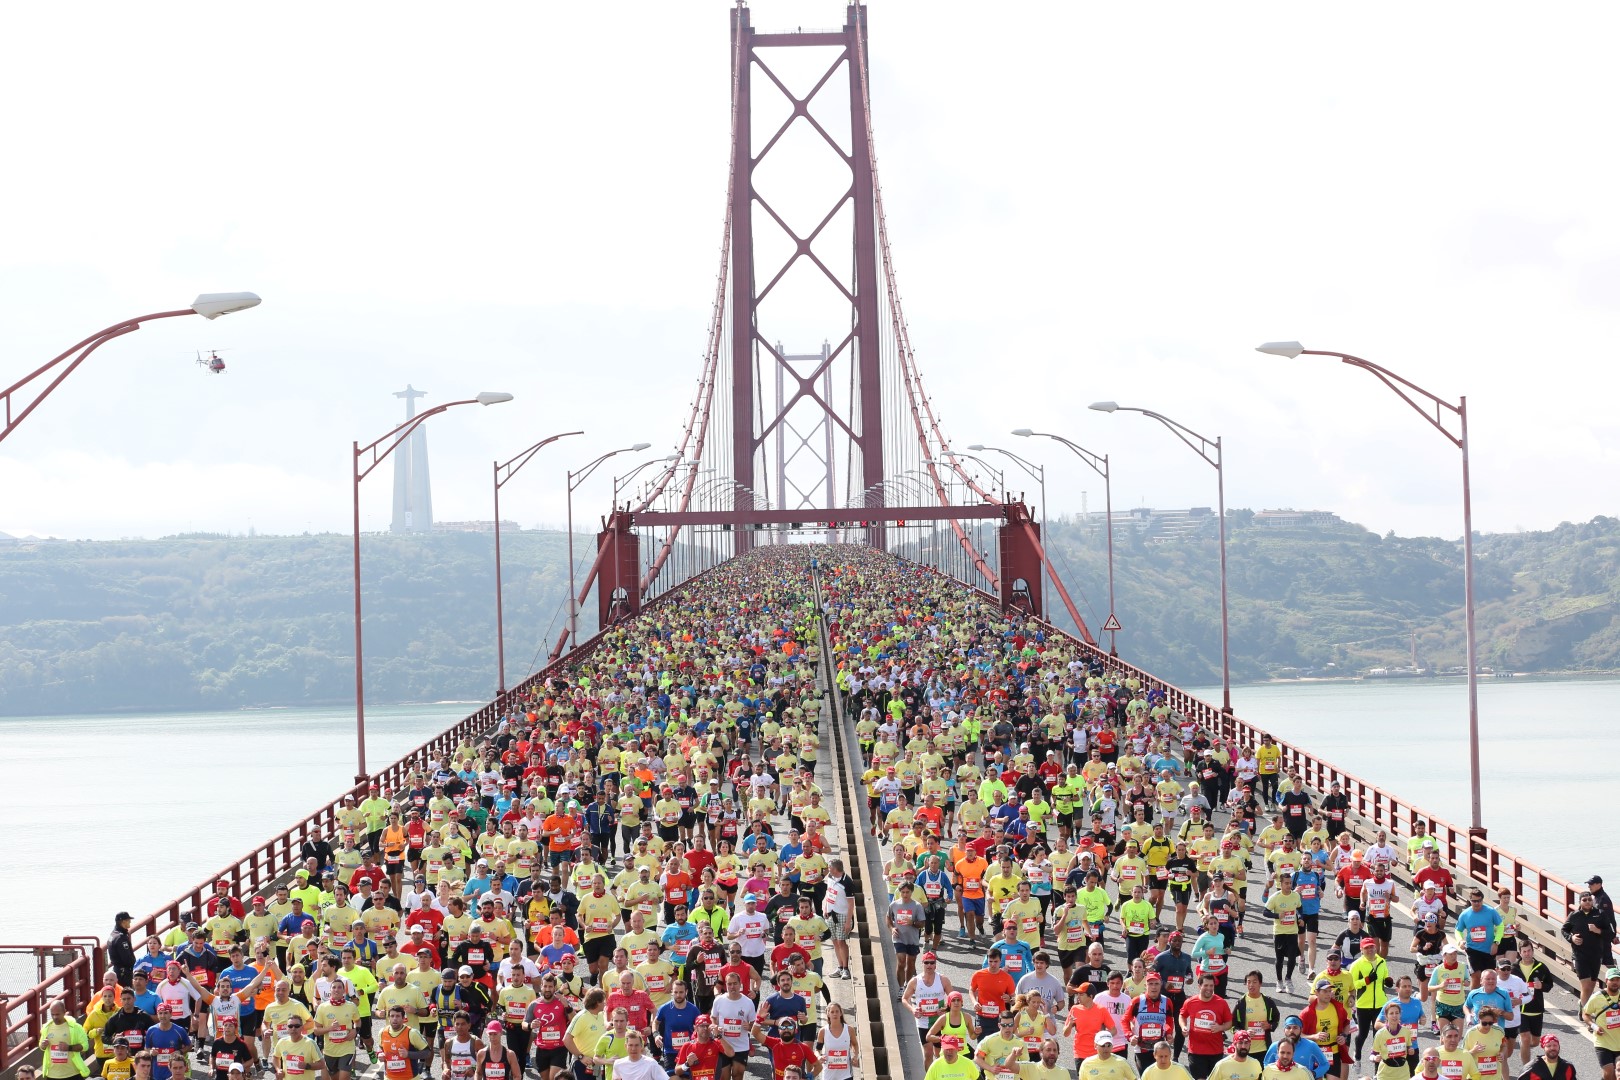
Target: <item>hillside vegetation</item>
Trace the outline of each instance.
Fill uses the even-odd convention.
[[[312,535],[299,537],[173,538],[154,541],[62,542],[0,549],[0,715],[127,709],[177,709],[270,704],[325,704],[353,699],[352,547],[349,536]],[[488,699],[496,688],[493,537],[486,534],[437,533],[420,536],[366,536],[363,545],[367,700],[383,702]],[[565,623],[566,537],[561,533],[503,532],[507,661],[511,679],[528,671],[548,630],[552,641]],[[594,632],[595,610],[581,610],[580,636]]]
[[[1381,536],[1353,524],[1285,529],[1253,528],[1247,511],[1229,511],[1228,562],[1232,676],[1238,680],[1306,674],[1356,674],[1371,667],[1409,666],[1414,632],[1421,664],[1443,671],[1464,664],[1462,541]],[[1516,672],[1620,669],[1620,518],[1600,517],[1583,524],[1565,523],[1550,531],[1476,536],[1476,601],[1481,665]],[[1188,684],[1220,681],[1218,545],[1214,534],[1160,543],[1147,542],[1123,527],[1115,533],[1120,655],[1168,679]],[[1052,557],[1093,632],[1107,617],[1106,553],[1100,521],[1095,528],[1054,522],[1049,534]],[[1049,603],[1060,622],[1068,622],[1054,596]]]
[[[151,541],[45,543],[0,547],[0,715],[335,703],[352,696],[351,541],[340,535],[294,537],[180,537]],[[1254,527],[1247,511],[1229,513],[1232,670],[1237,680],[1308,674],[1353,674],[1371,667],[1408,664],[1414,630],[1421,661],[1441,670],[1460,666],[1463,658],[1461,542],[1377,535],[1354,525],[1269,529]],[[488,698],[496,687],[492,537],[444,532],[425,536],[367,536],[364,548],[368,701],[379,702]],[[1544,532],[1481,536],[1476,543],[1482,664],[1516,672],[1620,669],[1620,519],[1601,517]],[[1151,544],[1123,527],[1115,535],[1120,655],[1172,681],[1191,686],[1220,680],[1217,548],[1213,534]],[[565,537],[556,533],[503,533],[508,667],[513,679],[526,672],[563,625],[566,587]],[[1106,618],[1106,560],[1102,529],[1058,521],[1050,530],[1048,548],[1087,622],[1096,631]],[[594,628],[594,610],[581,610],[581,637]]]

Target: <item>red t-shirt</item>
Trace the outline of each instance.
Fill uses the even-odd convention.
[[[1232,1021],[1232,1013],[1224,999],[1217,996],[1206,1002],[1197,996],[1186,1000],[1180,1012],[1184,1027],[1187,1033],[1187,1048],[1193,1054],[1221,1056],[1224,1052],[1224,1038],[1220,1025]]]
[[[1426,866],[1415,875],[1414,880],[1419,889],[1429,881],[1435,882],[1443,895],[1449,893],[1454,880],[1450,872],[1443,867],[1432,867]]]
[[[716,864],[715,854],[707,849],[689,851],[686,855],[686,860],[691,869],[694,880],[701,881],[703,870]]]
[[[803,956],[808,969],[811,959],[809,953],[801,946],[797,944],[783,944],[775,947],[770,954],[771,970],[776,971],[786,971],[792,955],[797,954]]]
[[[737,964],[728,964],[721,968],[718,977],[718,988],[723,991],[730,974],[737,973],[741,979],[741,993],[746,997],[754,998],[758,983],[758,974],[752,966],[745,961]]]
[[[1371,869],[1366,866],[1364,862],[1354,862],[1342,868],[1337,875],[1338,883],[1344,888],[1347,898],[1354,899],[1359,899],[1363,882],[1370,880],[1373,876]]]
[[[786,1068],[790,1066],[799,1066],[802,1072],[809,1073],[810,1067],[817,1064],[819,1060],[811,1044],[796,1041],[786,1042],[774,1036],[766,1036],[765,1044],[771,1055],[774,1080],[783,1080]]]
[[[676,1056],[676,1065],[684,1064],[689,1066],[694,1080],[715,1080],[722,1045],[719,1039],[714,1039],[704,1042],[694,1039],[686,1044]]]
[[[534,1046],[538,1049],[556,1049],[562,1046],[563,1035],[569,1023],[567,1003],[560,997],[555,997],[549,1003],[542,999],[536,999],[533,1003],[533,1016],[534,1022],[530,1029],[534,1032]]]

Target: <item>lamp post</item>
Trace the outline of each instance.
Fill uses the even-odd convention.
[[[954,458],[962,458],[976,462],[985,468],[995,478],[1004,500],[1007,492],[1004,471],[991,465],[983,459],[973,454],[966,454],[953,451],[946,451]],[[948,468],[954,470],[959,466],[953,461],[934,459],[926,459],[924,464]]]
[[[652,446],[647,442],[640,442],[630,446],[610,451],[600,456],[582,468],[567,473],[567,534],[569,573],[569,631],[568,636],[570,649],[577,647],[577,625],[578,603],[576,591],[572,520],[572,493],[582,483],[607,459],[625,452],[638,452]]]
[[[1022,437],[1047,437],[1064,445],[1104,480],[1109,604],[1109,616],[1104,625],[1110,636],[1110,656],[1117,657],[1117,636],[1120,626],[1117,616],[1115,593],[1113,526],[1111,507],[1111,470],[1109,456],[1097,454],[1064,437],[1051,433],[1037,432],[1027,428],[1013,429],[1012,434]],[[1044,468],[1041,473],[1043,503],[1044,497]],[[1056,581],[1055,572],[1048,562],[1048,571]],[[1019,458],[1006,451],[999,451],[1021,462]]]
[[[1224,502],[1224,474],[1221,437],[1210,439],[1157,412],[1146,409],[1120,406],[1113,401],[1101,401],[1090,404],[1089,409],[1106,413],[1135,412],[1157,420],[1179,438],[1203,460],[1214,468],[1217,476],[1221,629],[1223,700],[1222,713],[1232,713],[1229,654],[1227,547]],[[1111,505],[1109,506],[1110,536],[1112,532]]]
[[[1467,696],[1468,700],[1471,814],[1471,834],[1484,838],[1485,832],[1482,820],[1477,681],[1477,643],[1475,627],[1475,598],[1471,508],[1470,463],[1466,396],[1460,396],[1454,404],[1377,364],[1353,355],[1336,351],[1306,349],[1298,341],[1266,343],[1256,348],[1258,352],[1294,359],[1301,355],[1336,357],[1346,364],[1369,372],[1410,406],[1460,452],[1462,487],[1465,639]],[[1454,435],[1444,423],[1447,412],[1455,417],[1458,430]],[[1413,395],[1429,403],[1426,409]]]
[[[1032,478],[1039,482],[1041,519],[1044,524],[1046,505],[1045,474],[1044,466],[1033,463],[1006,449],[978,444],[969,444],[968,449],[980,453],[988,451],[996,452],[1008,457],[1016,463]],[[1025,432],[1029,429],[1021,429],[1014,434]]]
[[[497,610],[498,676],[498,696],[503,699],[506,692],[504,660],[504,626],[500,518],[500,490],[540,449],[562,438],[584,433],[578,430],[550,436],[536,443],[504,463],[493,462],[493,486],[496,605]]]
[[[428,418],[456,406],[472,404],[487,406],[513,400],[513,395],[501,392],[483,392],[472,398],[444,403],[419,413],[364,447],[355,442],[352,446],[353,568],[357,755],[356,784],[368,781],[365,754],[363,650],[362,629],[360,521],[360,483]],[[362,461],[369,454],[369,462]]]
[[[212,320],[223,315],[257,306],[262,300],[255,293],[240,293],[200,294],[188,308],[150,314],[126,320],[108,327],[84,339],[0,392],[0,398],[4,403],[4,426],[0,430],[1,442],[64,380],[93,352],[108,341],[138,330],[144,323],[167,318],[196,315]],[[13,394],[63,363],[67,366],[15,413],[13,409]]]
[[[680,461],[680,454],[672,454],[665,457],[650,459],[637,465],[631,471],[613,477],[613,507],[616,511],[618,505],[618,496],[622,486],[627,483],[646,468],[656,464],[667,464]]]

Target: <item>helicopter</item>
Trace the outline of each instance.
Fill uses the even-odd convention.
[[[205,358],[200,351],[196,354],[196,363],[207,370],[210,374],[219,375],[226,373],[226,365],[223,359],[218,355],[220,351],[230,351],[210,349]]]

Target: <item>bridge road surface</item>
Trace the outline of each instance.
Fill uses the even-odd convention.
[[[823,739],[822,752],[818,754],[815,775],[832,816],[832,824],[825,830],[830,840],[828,858],[843,858],[847,866],[852,855],[843,849],[843,835],[840,826],[850,809],[835,770],[837,747],[830,744],[834,720],[829,698],[824,698],[820,729]],[[865,994],[861,958],[867,944],[852,936],[849,940],[852,980],[826,977],[838,968],[830,940],[823,945],[825,981],[833,1000],[840,1004],[853,1026],[859,1014],[857,998]],[[748,1064],[748,1076],[771,1080],[772,1074],[768,1054],[757,1043]],[[354,1073],[357,1080],[384,1080],[381,1064],[374,1060],[363,1065],[357,1064]],[[213,1068],[200,1064],[197,1054],[191,1056],[190,1080],[214,1080]],[[784,813],[773,816],[774,832],[779,845],[788,841],[788,824]],[[436,1078],[442,1070],[436,1053],[429,1073]],[[865,1030],[858,1032],[858,1037],[865,1038]]]
[[[1303,1009],[1309,1000],[1302,959],[1290,986],[1280,995],[1276,993],[1270,917],[1258,904],[1264,882],[1255,866],[1248,873],[1249,912],[1244,934],[1238,937],[1230,957],[1229,1004],[1242,994],[1242,978],[1251,970],[1262,973],[1265,994],[1276,1002],[1281,1018]],[[1562,1059],[1574,1065],[1580,1080],[1598,1080],[1601,1074],[1593,1041],[1578,1020],[1578,995],[1562,983],[1547,993],[1543,1032],[1559,1036]],[[937,952],[939,973],[965,994],[972,975],[983,968],[984,951],[958,938],[960,927],[953,904],[948,910],[942,945]],[[1395,935],[1388,952],[1391,975],[1417,974],[1409,949],[1413,932],[1410,889],[1403,886],[1399,894],[1409,902],[1397,904]],[[923,1058],[914,1017],[899,1002],[904,986],[890,987],[907,1076],[922,1076]],[[1342,901],[1328,896],[1322,906],[1318,947],[1319,967],[1337,935],[1347,927]],[[869,836],[870,824],[864,805],[859,808],[866,851],[866,881],[883,882],[883,866],[892,849]],[[1106,959],[1111,966],[1124,959],[1115,916],[1111,913],[1105,940]],[[1059,1036],[1061,1066],[1071,1070],[1075,1067],[1072,1036]],[[1350,1068],[1349,1077],[1373,1076],[1377,1064],[1366,1058]],[[1193,929],[1184,946],[1188,951],[1197,935],[1195,911],[1189,910],[1187,925]],[[1523,1070],[1516,1055],[1500,1076],[1517,1077]],[[1167,905],[1161,919],[1161,928],[1174,929],[1174,909]],[[1438,1038],[1429,1034],[1425,1024],[1418,1032],[1421,1045],[1438,1045]],[[845,738],[854,741],[853,716],[844,716]],[[1061,977],[1054,948],[1048,948],[1054,974]],[[1219,832],[1230,816],[1224,810],[1215,815]],[[895,962],[892,944],[883,943],[891,966]],[[1462,903],[1453,899],[1449,905],[1454,916]],[[1186,1054],[1177,1060],[1186,1065]]]

